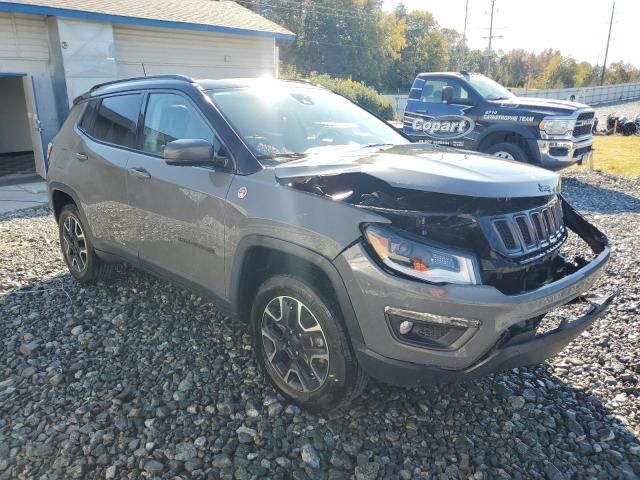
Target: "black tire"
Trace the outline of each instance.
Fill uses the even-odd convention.
[[[530,162],[527,155],[523,148],[516,144],[512,143],[505,142],[501,142],[490,146],[484,152],[489,154],[494,155],[498,154],[499,158],[510,159],[506,156],[502,157],[499,153],[503,152],[511,156],[513,160],[519,161],[527,163]]]
[[[255,344],[256,357],[264,372],[281,394],[309,411],[322,412],[342,407],[361,394],[369,378],[359,366],[351,348],[346,331],[342,323],[339,309],[329,294],[323,292],[300,279],[287,275],[277,275],[265,281],[258,290],[251,314],[251,328]],[[273,324],[268,328],[288,329],[284,311],[292,311],[295,300],[307,309],[300,317],[300,328],[305,322],[310,330],[315,329],[314,321],[321,327],[321,331],[315,331],[310,334],[303,330],[302,335],[314,337],[297,339],[298,342],[309,340],[313,347],[324,343],[328,358],[328,365],[324,366],[324,359],[319,360],[313,356],[314,368],[311,372],[309,384],[317,388],[304,391],[303,378],[295,373],[286,381],[277,369],[278,364],[286,363],[287,359],[292,364],[298,360],[307,361],[309,356],[302,346],[300,355],[294,359],[283,349],[270,348],[275,344],[269,338],[267,323]],[[279,304],[281,321],[274,321],[266,312],[267,307],[278,309],[278,300],[283,297]],[[293,343],[297,334],[293,334],[282,338],[290,338]],[[289,345],[290,355],[296,353]],[[263,317],[267,319],[263,331]],[[290,321],[298,321],[290,317]],[[323,338],[324,342],[317,343]],[[270,358],[272,354],[273,364]]]
[[[98,258],[95,252],[88,229],[82,222],[82,218],[76,206],[72,204],[67,204],[62,209],[60,214],[58,223],[60,244],[64,260],[71,274],[83,286],[94,284],[99,281],[103,281],[108,280],[112,276],[115,266],[105,262]],[[76,247],[87,252],[83,255],[74,255],[67,249],[68,240],[65,240],[65,232],[67,227],[75,222],[78,224],[83,237]],[[84,264],[80,266],[78,261],[78,257],[84,260]],[[73,256],[77,257],[74,263]]]

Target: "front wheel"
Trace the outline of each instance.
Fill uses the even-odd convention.
[[[299,279],[288,275],[279,275],[266,280],[258,291],[251,315],[252,329],[256,347],[256,357],[263,370],[278,390],[286,397],[296,402],[309,411],[327,411],[345,404],[360,394],[366,385],[368,378],[358,365],[349,344],[347,334],[340,319],[339,310],[328,294],[315,289]]]
[[[76,206],[72,204],[68,204],[63,207],[59,217],[59,229],[60,243],[64,259],[71,274],[80,284],[87,285],[110,278],[113,271],[113,265],[105,263],[96,255],[89,235]]]
[[[485,152],[506,160],[512,160],[524,162],[528,162],[528,158],[526,153],[520,146],[513,143],[503,142],[492,145],[485,150]]]

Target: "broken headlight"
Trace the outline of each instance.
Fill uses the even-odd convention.
[[[400,273],[426,281],[439,283],[476,284],[477,280],[474,257],[455,251],[433,246],[394,229],[377,225],[369,225],[364,228],[365,237],[381,262],[391,269]]]

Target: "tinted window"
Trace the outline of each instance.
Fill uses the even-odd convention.
[[[90,132],[91,126],[98,103],[98,100],[91,100],[87,104],[81,120],[79,126],[83,131]]]
[[[95,138],[113,144],[133,148],[136,146],[136,134],[142,94],[134,94],[103,98],[101,103],[91,132]]]
[[[210,128],[194,106],[186,99],[180,95],[167,93],[158,93],[149,95],[145,116],[142,150],[149,153],[162,155],[167,144],[177,139],[201,139],[210,141],[215,147],[219,146],[214,142],[214,136]]]
[[[456,101],[461,101],[465,104],[469,97],[468,91],[462,87],[460,83],[454,80],[441,79],[435,80],[427,79],[421,92],[420,101],[428,103],[442,103],[442,91],[443,87],[448,86],[453,87],[452,100],[450,103],[456,103]]]

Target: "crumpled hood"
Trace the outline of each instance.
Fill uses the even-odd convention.
[[[560,190],[559,176],[552,172],[526,164],[499,159],[492,156],[450,148],[436,147],[426,144],[408,144],[379,149],[369,148],[355,150],[342,150],[330,149],[310,154],[302,160],[288,162],[274,168],[277,179],[284,184],[317,176],[329,176],[355,172],[368,174],[395,187],[438,193],[490,198],[534,197],[548,195]]]
[[[492,102],[497,104],[503,108],[525,109],[549,115],[570,115],[576,110],[580,109],[591,108],[587,105],[575,102],[561,100],[527,97],[514,97],[514,98]]]

